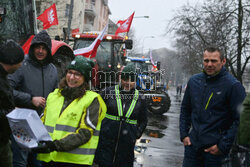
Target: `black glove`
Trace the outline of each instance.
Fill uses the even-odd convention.
[[[41,153],[49,153],[56,150],[56,147],[53,141],[39,141],[38,146],[31,149],[32,152]]]

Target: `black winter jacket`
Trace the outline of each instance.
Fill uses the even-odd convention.
[[[0,66],[0,147],[7,144],[10,136],[11,132],[6,116],[9,112],[13,110],[15,106],[14,105],[14,100],[11,87],[10,88],[9,83],[7,79],[7,73],[1,65]]]
[[[238,80],[228,73],[224,67],[216,76],[209,76],[204,73],[197,74],[191,77],[187,85],[187,88],[185,92],[181,107],[180,120],[180,134],[181,140],[187,136],[189,136],[191,140],[192,145],[198,149],[202,149],[207,148],[213,145],[217,144],[219,148],[224,154],[228,153],[235,139],[236,134],[239,123],[239,107],[245,97],[245,92],[244,88]]]
[[[29,108],[37,110],[39,116],[43,110],[40,108],[36,108],[32,103],[32,97],[39,96],[47,98],[48,94],[53,91],[57,87],[58,81],[58,76],[56,67],[51,63],[52,58],[51,51],[51,42],[50,38],[46,32],[42,31],[33,38],[29,51],[29,55],[25,57],[25,59],[21,67],[13,74],[9,75],[9,79],[10,83],[14,90],[13,95],[14,93],[15,106],[20,107]],[[34,46],[38,44],[44,44],[48,50],[48,54],[44,61],[40,61],[37,60],[34,54]]]
[[[131,113],[130,119],[137,120],[137,125],[127,123],[123,121],[119,121],[113,120],[106,118],[102,121],[102,123],[99,142],[97,150],[95,159],[96,163],[102,165],[112,167],[112,166],[117,167],[132,167],[134,159],[134,148],[136,139],[140,138],[147,124],[147,112],[146,103],[142,95],[140,94],[132,114]],[[116,99],[115,94],[115,87],[111,87],[104,90],[101,94],[106,104],[107,108],[107,114],[115,116],[118,116],[118,112]],[[129,108],[133,98],[134,90],[128,92],[124,92],[120,91],[123,109],[123,115],[125,115]],[[112,163],[115,158],[115,164]],[[120,132],[118,131],[120,126]]]

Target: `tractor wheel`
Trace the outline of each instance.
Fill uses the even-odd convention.
[[[161,115],[168,111],[171,105],[171,101],[169,95],[167,93],[163,92],[165,95],[166,96],[165,101],[161,101],[165,104],[164,105],[158,106],[149,106],[150,113],[151,111],[153,114],[157,114]]]

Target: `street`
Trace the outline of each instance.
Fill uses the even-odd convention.
[[[146,130],[141,138],[141,142],[139,141],[136,146],[135,153],[135,161],[134,166],[137,167],[181,167],[182,165],[184,147],[180,141],[179,136],[179,118],[181,99],[182,98],[180,95],[176,96],[176,91],[173,89],[168,92],[171,99],[171,106],[168,112],[163,115],[153,115],[149,112],[149,121]]]

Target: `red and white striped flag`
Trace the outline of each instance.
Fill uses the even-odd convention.
[[[152,56],[152,51],[151,49],[149,53],[152,66],[152,70],[158,67],[154,64],[154,62]]]
[[[94,41],[89,47],[77,49],[78,50],[74,50],[74,53],[77,57],[77,55],[81,55],[88,58],[94,58],[96,55],[98,47],[100,44],[103,38],[106,33],[107,27],[108,29],[108,23],[103,30]]]

